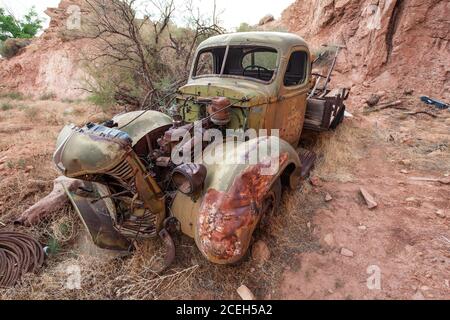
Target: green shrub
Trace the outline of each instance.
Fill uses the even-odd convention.
[[[3,103],[1,106],[1,110],[4,111],[10,110],[14,108],[14,105],[13,105],[9,103]]]
[[[16,17],[5,9],[0,7],[0,40],[4,41],[9,38],[17,38],[26,39],[33,38],[38,32],[42,28],[42,24],[43,20],[40,19],[36,10],[34,6],[27,10],[26,14],[20,19]]]
[[[0,98],[5,98],[13,100],[24,100],[24,98],[25,98],[23,94],[19,92],[12,92],[8,93],[0,94]]]
[[[114,98],[114,95],[111,95],[110,92],[104,91],[100,91],[95,93],[94,93],[88,97],[88,101],[100,107],[104,110],[108,108],[108,107],[116,104],[116,102]]]
[[[57,239],[53,238],[55,237],[50,237],[47,244],[47,253],[51,255],[55,255],[61,250],[61,246]]]
[[[239,32],[246,32],[255,31],[258,29],[254,26],[252,26],[247,23],[243,22],[244,23],[241,23],[239,27],[238,27],[236,31]]]

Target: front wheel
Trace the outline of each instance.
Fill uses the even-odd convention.
[[[279,177],[273,184],[270,190],[262,200],[261,215],[261,222],[268,219],[272,216],[276,214],[281,202],[282,186],[281,180]]]

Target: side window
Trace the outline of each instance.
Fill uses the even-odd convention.
[[[196,65],[195,76],[209,75],[214,74],[214,60],[213,53],[209,51],[206,51],[199,54],[198,59]]]
[[[284,80],[284,85],[287,87],[299,85],[305,82],[307,75],[307,70],[308,56],[306,52],[302,51],[293,52],[290,58]]]

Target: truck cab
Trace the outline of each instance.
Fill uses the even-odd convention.
[[[313,58],[307,43],[299,36],[291,33],[269,32],[246,32],[221,35],[209,38],[198,47],[187,84],[180,88],[179,102],[183,119],[191,123],[206,116],[206,108],[201,104],[202,98],[215,96],[227,98],[236,104],[231,108],[232,117],[227,127],[234,129],[269,129],[280,129],[280,138],[294,146],[298,145],[304,126],[311,130],[318,131],[328,130],[337,116],[343,112],[344,93],[339,99],[327,97],[327,90],[317,90],[311,95],[317,80],[313,79],[312,70]]]

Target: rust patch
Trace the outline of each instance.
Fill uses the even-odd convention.
[[[270,167],[270,162],[267,161],[262,163],[248,167],[245,171],[236,178],[228,192],[223,192],[212,189],[208,190],[205,196],[199,213],[198,232],[198,244],[201,251],[210,261],[223,264],[237,262],[244,255],[248,248],[252,234],[261,216],[260,212],[263,199],[270,190],[274,177],[270,176],[261,175],[261,169]],[[278,159],[281,168],[284,166],[288,159],[288,154],[283,152]]]

